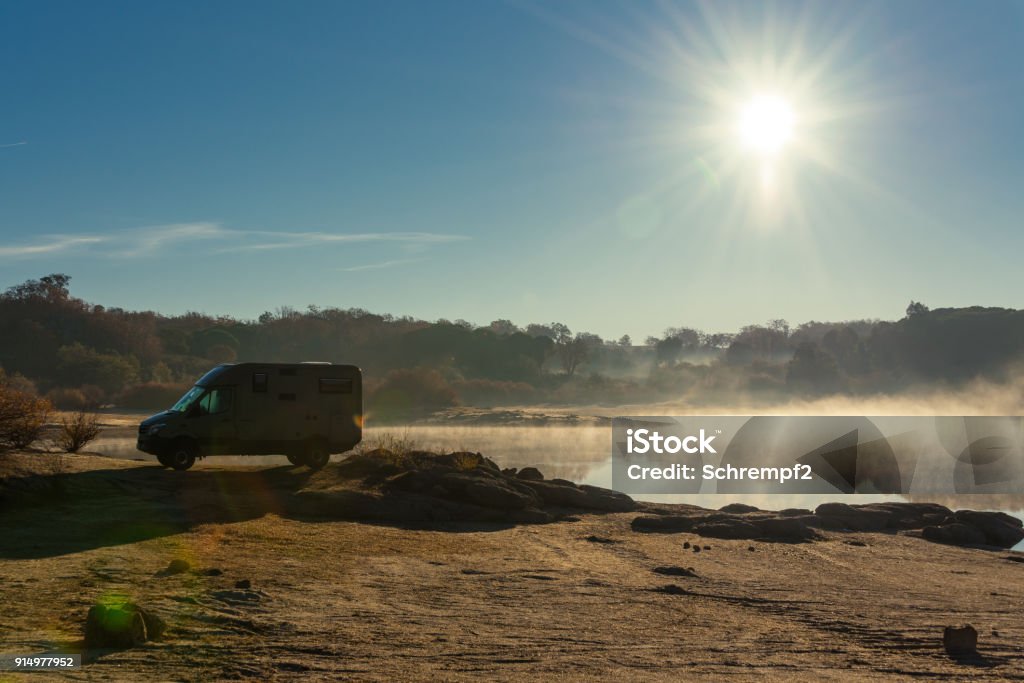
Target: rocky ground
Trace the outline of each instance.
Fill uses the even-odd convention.
[[[935,504],[824,505],[815,510],[761,511],[736,504],[714,512],[691,506],[641,504],[609,491],[545,478],[537,470],[503,470],[479,454],[375,451],[312,473],[305,468],[240,469],[202,463],[187,473],[94,456],[7,455],[0,465],[0,652],[83,651],[88,664],[63,678],[128,680],[547,679],[743,680],[1024,679],[1024,555],[1005,550],[1023,536],[1018,519],[990,513],[954,512]],[[165,632],[134,647],[87,644],[84,639],[89,609],[127,602],[138,604],[161,621]],[[952,656],[943,649],[943,627],[971,623],[978,633],[978,652]],[[31,681],[57,677],[53,674],[31,674]]]

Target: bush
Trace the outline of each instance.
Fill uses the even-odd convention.
[[[46,397],[53,405],[59,409],[66,410],[84,410],[89,404],[88,400],[83,392],[79,389],[65,388],[55,388],[46,393]]]
[[[47,400],[22,391],[5,386],[0,386],[0,449],[26,449],[40,438],[53,408],[51,403]]]
[[[406,417],[430,412],[458,405],[458,398],[455,391],[437,370],[422,368],[394,370],[388,373],[368,398],[368,404],[371,410],[381,416],[390,417]]]
[[[98,436],[100,430],[97,415],[80,411],[70,418],[63,418],[61,430],[57,438],[57,444],[64,451],[70,453],[76,453]]]
[[[184,384],[151,382],[136,385],[126,389],[116,398],[116,402],[120,407],[135,409],[165,409],[171,407],[190,387]]]

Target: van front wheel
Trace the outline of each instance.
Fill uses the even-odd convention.
[[[187,470],[194,464],[196,457],[196,449],[195,445],[188,441],[180,441],[175,444],[173,449],[170,454],[165,457],[169,466],[176,470],[181,471]]]
[[[294,453],[290,453],[286,455],[288,460],[291,464],[295,466],[299,466],[304,465],[305,461],[302,455]]]
[[[303,459],[303,463],[313,470],[320,470],[329,462],[330,454],[324,443],[320,442],[313,442],[307,449]]]

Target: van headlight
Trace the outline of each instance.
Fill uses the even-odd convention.
[[[162,423],[158,424],[152,425],[147,428],[146,435],[149,436],[154,436],[162,429],[167,425]]]

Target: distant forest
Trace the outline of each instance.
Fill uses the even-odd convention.
[[[784,397],[895,392],[937,384],[953,388],[977,377],[1002,382],[1024,352],[1024,311],[983,307],[933,309],[912,301],[901,321],[808,322],[792,327],[782,319],[747,326],[734,333],[710,333],[686,327],[668,328],[662,336],[634,342],[627,335],[612,341],[556,323],[518,325],[502,319],[480,327],[461,320],[426,321],[373,313],[360,309],[282,308],[251,321],[193,313],[174,316],[102,307],[71,296],[68,275],[54,274],[9,288],[0,298],[0,382],[47,397],[59,407],[70,409],[111,405],[127,408],[166,408],[213,364],[239,361],[331,361],[357,364],[364,370],[368,408],[381,414],[410,415],[460,405],[480,406],[593,403],[609,405],[661,400],[726,401],[740,395],[774,401]]]

